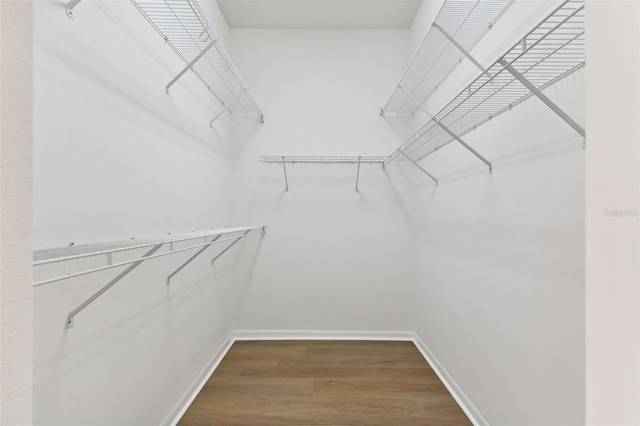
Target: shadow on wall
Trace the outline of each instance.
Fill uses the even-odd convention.
[[[224,139],[215,133],[218,140],[212,143],[206,120],[196,122],[189,116],[181,112],[176,101],[164,94],[164,86],[158,86],[156,91],[148,89],[150,82],[144,76],[109,60],[106,55],[101,57],[101,61],[85,61],[83,52],[94,52],[96,47],[81,37],[73,39],[74,47],[73,51],[60,42],[60,38],[40,36],[36,41],[39,50],[55,61],[55,69],[48,60],[42,64],[48,64],[46,84],[68,94],[64,104],[73,102],[72,93],[76,96],[76,103],[83,105],[97,104],[97,110],[105,110],[111,115],[119,116],[125,123],[153,132],[160,138],[170,138],[183,144],[187,141],[195,143],[202,149],[219,156],[228,155],[220,146]],[[150,58],[158,67],[158,71],[164,70],[169,77],[180,71],[181,63],[176,55],[175,65],[170,65],[154,52],[154,48],[139,37],[108,7],[102,4],[96,3],[101,12],[118,27],[131,43],[139,48],[140,55]],[[191,102],[197,103],[200,108],[211,111],[212,118],[222,106],[216,106],[219,102],[203,86],[201,90],[195,90],[193,84],[182,84],[179,89],[181,96],[188,94]],[[59,13],[70,25],[75,23],[65,16],[64,3],[49,3],[57,9],[46,13]],[[122,105],[127,104],[136,114],[136,120],[131,120]],[[82,84],[82,90],[77,90],[82,82],[73,76],[80,76],[91,84]],[[170,48],[166,47],[168,54],[174,55]],[[100,124],[100,117],[96,117],[96,125]],[[64,33],[61,37],[73,37]]]
[[[283,164],[277,163],[264,163],[256,186],[251,199],[258,199],[273,200],[274,195],[291,194],[290,198],[318,201],[337,201],[350,200],[358,196],[363,199],[366,197],[367,192],[379,190],[380,186],[384,184],[382,168],[379,164],[373,164],[362,162],[359,173],[357,164],[291,163],[286,163],[286,181]],[[356,193],[356,181],[358,181],[358,190]],[[290,190],[286,191],[287,182]]]
[[[252,244],[256,246],[248,252],[253,254],[250,257],[239,255],[234,258],[233,268],[237,273],[235,281],[237,288],[238,294],[235,305],[231,311],[236,313],[233,323],[233,329],[236,329],[244,313],[245,308],[250,286],[253,280],[255,269],[264,239],[266,233],[262,233],[256,243],[253,239],[248,242],[243,239],[243,247],[240,253],[245,253],[244,245]],[[214,274],[218,274],[214,266]]]
[[[226,123],[229,129],[230,137],[230,143],[225,144],[225,148],[229,154],[231,161],[236,164],[241,155],[250,144],[255,137],[262,124],[260,117],[252,115],[230,115]],[[225,138],[217,131],[214,123],[212,127],[213,131],[221,142]]]
[[[413,120],[414,122],[413,116],[390,116],[384,115],[382,116],[398,139],[398,147],[402,144],[415,132],[414,125]]]
[[[394,195],[400,210],[406,222],[408,228],[413,235],[417,229],[420,221],[424,220],[426,216],[418,214],[419,208],[416,207],[420,201],[420,197],[416,197],[415,191],[426,192],[426,206],[429,207],[433,204],[438,188],[432,180],[423,175],[410,177],[405,169],[414,165],[397,164],[396,166],[387,166],[384,170],[385,175]],[[398,175],[402,181],[397,185],[391,175]],[[401,190],[401,188],[408,188],[409,190]]]

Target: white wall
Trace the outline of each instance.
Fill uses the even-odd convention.
[[[413,292],[412,260],[410,254],[410,235],[404,223],[403,212],[388,176],[379,166],[362,165],[359,192],[355,192],[356,167],[345,165],[288,165],[289,192],[286,192],[282,166],[258,163],[258,155],[386,155],[398,145],[394,134],[379,113],[409,58],[409,31],[347,31],[241,30],[231,29],[230,34],[231,53],[265,112],[265,123],[256,133],[252,143],[239,155],[234,174],[234,215],[240,222],[267,223],[269,227],[249,288],[239,327],[244,330],[405,331],[413,329],[413,314],[408,308]]]
[[[422,201],[413,214],[417,268],[416,327],[418,335],[485,421],[493,425],[582,424],[584,420],[584,155],[581,137],[538,100],[531,99],[465,136],[465,141],[494,163],[494,172],[489,174],[486,166],[458,144],[451,144],[420,163],[440,180],[439,188],[426,188],[411,195]],[[496,39],[510,40],[502,48],[512,45],[532,24],[513,25],[515,19],[532,21],[531,14],[541,18],[554,2],[523,2],[515,4],[478,47],[480,61],[488,66],[495,57]],[[584,73],[580,70],[547,90],[547,95],[584,126]],[[467,84],[462,65],[442,91]],[[443,103],[434,98],[428,106],[436,112]]]
[[[74,21],[65,16],[63,1],[34,2],[35,45],[34,50],[34,236],[36,249],[60,246],[162,236],[236,225],[231,215],[229,186],[234,146],[231,133],[237,126],[225,117],[210,130],[207,123],[221,108],[192,73],[187,73],[166,96],[163,87],[184,65],[130,2],[82,2],[76,7]],[[120,272],[113,270],[35,288],[34,418],[36,424],[160,424],[233,330],[243,295],[242,280],[249,270],[236,255],[242,252],[254,257],[261,238],[253,237],[237,245],[212,268],[208,263],[219,248],[211,249],[178,275],[170,287],[165,286],[166,276],[192,254],[182,253],[146,262],[76,317],[73,329],[64,329],[65,315]],[[214,2],[204,5],[214,15],[220,37],[226,38],[226,28]],[[54,267],[38,268],[39,277],[56,272]]]
[[[638,218],[640,184],[638,171],[639,157],[638,141],[640,136],[638,121],[640,106],[638,99],[639,86],[640,8],[638,2],[616,1],[588,1],[587,6],[587,108],[589,148],[587,152],[586,257],[586,342],[586,420],[589,425],[634,425],[640,423],[640,347],[639,234]]]
[[[0,303],[0,423],[6,425],[29,425],[32,419],[32,358],[33,354],[32,331],[31,245],[32,121],[32,6],[30,2],[14,1],[2,1],[0,5],[0,78],[1,82],[0,125]]]

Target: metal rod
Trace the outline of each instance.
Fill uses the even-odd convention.
[[[141,264],[162,247],[163,243],[161,243],[155,246],[142,256],[142,258],[131,265],[90,297],[84,302],[68,314],[65,326],[67,329],[72,327],[74,317],[108,290]]]
[[[285,183],[285,191],[288,191],[288,181],[286,167],[285,158],[286,157],[282,156],[282,161],[284,173]]]
[[[438,182],[436,178],[434,177],[418,164],[406,154],[401,150],[399,150],[400,154],[402,155],[408,160],[415,166],[428,176],[435,181],[436,185],[438,185]]]
[[[166,284],[170,286],[170,281],[172,277],[173,277],[177,274],[190,263],[207,249],[212,245],[206,245],[199,250],[185,262],[167,277]],[[222,234],[216,236],[208,243],[212,243],[214,242],[220,238]],[[205,240],[206,242],[206,237]]]
[[[506,61],[503,58],[499,63],[521,83],[552,110],[585,139],[585,130],[577,123],[572,119],[559,107],[530,82],[528,79],[516,70]]]
[[[73,19],[73,9],[82,1],[80,0],[72,0],[68,2],[65,7],[65,11],[67,15],[68,16]]]
[[[83,271],[62,276],[52,278],[37,282],[33,284],[34,287],[52,283],[98,272],[134,263],[138,261],[137,259],[127,261]],[[206,243],[166,252],[165,253],[155,254],[146,258],[149,259],[165,256],[184,251],[210,245],[214,243]],[[216,241],[215,243],[219,243],[232,240],[235,238],[231,238],[221,239]],[[253,228],[248,231],[254,230],[259,228]],[[265,227],[260,227],[264,231]]]
[[[452,37],[439,25],[436,22],[431,25],[438,30],[441,34],[473,63],[478,69],[484,73],[482,74],[487,74],[489,78],[491,78],[491,74],[487,72],[487,71],[473,56]]]
[[[479,159],[483,162],[489,167],[489,171],[492,172],[492,164],[486,159],[471,147],[439,120],[435,118],[421,105],[418,102],[412,95],[405,91],[405,94],[424,112],[443,130],[450,136],[457,141]],[[403,91],[405,90],[401,88]]]
[[[246,231],[234,241],[221,252],[216,256],[212,259],[211,264],[213,265],[215,261],[225,253],[238,242],[243,238],[246,236],[249,231]]]
[[[167,84],[165,89],[165,93],[168,94],[171,86],[176,82],[189,70],[207,53],[207,51],[211,49],[217,41],[214,40],[208,45],[177,75]]]
[[[241,96],[247,91],[247,89],[243,89],[232,101],[225,106],[225,108],[220,111],[209,123],[209,127],[211,127],[214,122],[223,114],[230,109],[231,106],[238,101]]]
[[[356,192],[360,191],[358,189],[359,176],[361,161],[361,157],[358,157],[357,170],[356,184],[355,188]]]

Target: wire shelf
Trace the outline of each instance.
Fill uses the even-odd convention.
[[[34,272],[40,268],[60,264],[63,268],[64,273],[43,279],[34,283],[34,287],[45,285],[116,268],[127,267],[115,277],[69,313],[65,322],[65,328],[72,328],[75,317],[145,261],[196,249],[198,250],[169,275],[166,280],[166,285],[170,285],[173,278],[210,247],[216,244],[228,242],[229,244],[212,259],[212,264],[242,239],[248,236],[266,231],[266,226],[259,226],[228,228],[175,236],[169,238],[96,244],[81,246],[73,246],[55,249],[41,250],[34,252]],[[72,269],[72,264],[76,266],[75,270]]]
[[[259,157],[260,161],[267,163],[276,163],[280,164],[285,163],[289,163],[293,164],[298,163],[339,164],[384,164],[388,157],[386,156],[262,156]]]
[[[225,109],[232,113],[256,114],[262,119],[262,112],[249,92],[246,85],[204,14],[196,0],[131,0],[136,7],[183,61],[188,68],[192,64],[191,69],[221,103]]]
[[[459,138],[500,114],[533,95],[532,91],[510,72],[509,67],[523,76],[538,90],[542,90],[572,72],[584,66],[585,62],[584,15],[584,0],[567,0],[491,66],[488,70],[488,74],[482,74],[422,126],[399,148],[389,156],[390,160],[401,159],[400,150],[416,162],[456,139],[451,134],[444,130],[443,125]]]
[[[432,94],[463,60],[465,56],[456,45],[444,35],[442,31],[446,32],[455,42],[468,52],[472,50],[477,44],[512,4],[514,0],[448,0],[443,5],[435,20],[434,24],[429,30],[417,50],[390,98],[383,109],[383,113],[390,113],[411,115],[417,111],[418,107],[411,97],[423,104]]]

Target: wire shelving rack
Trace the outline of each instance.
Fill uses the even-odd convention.
[[[355,191],[359,192],[359,178],[361,165],[378,165],[383,166],[388,159],[388,156],[260,156],[259,159],[261,162],[268,163],[282,164],[283,168],[285,183],[285,191],[289,190],[287,170],[286,164],[346,164],[357,165],[356,179],[355,184]]]
[[[243,238],[258,233],[263,234],[266,230],[266,225],[258,226],[227,228],[174,236],[160,239],[132,240],[121,242],[96,244],[79,246],[72,245],[63,248],[39,250],[34,252],[33,272],[42,275],[38,270],[49,265],[60,264],[65,273],[47,277],[35,282],[32,286],[37,287],[108,270],[126,267],[118,275],[69,313],[65,324],[66,328],[72,328],[74,317],[86,308],[145,261],[186,251],[198,250],[167,277],[166,285],[171,284],[171,279],[214,244],[230,243],[211,260],[212,264]]]
[[[247,86],[205,15],[197,0],[130,0],[133,4],[186,65],[165,87],[165,92],[169,93],[170,88],[188,71],[192,71],[221,104],[221,108],[209,123],[210,127],[223,113],[256,115],[260,121],[264,121],[264,115],[249,91]],[[82,0],[70,0],[65,7],[68,16],[73,17],[75,8]]]
[[[484,72],[484,68],[471,56],[470,52],[512,4],[514,0],[448,0],[442,6],[432,26],[425,36],[388,101],[382,110],[383,114],[413,115],[419,108],[414,99],[422,105],[466,57]]]
[[[510,49],[482,74],[416,131],[408,140],[389,156],[388,162],[401,160],[407,158],[417,162],[456,139],[470,149],[461,138],[469,132],[531,96],[536,96],[546,104],[582,136],[585,137],[584,129],[542,93],[544,89],[570,73],[585,65],[584,8],[584,0],[567,0]],[[491,168],[491,164],[473,150],[471,151],[487,164]]]

